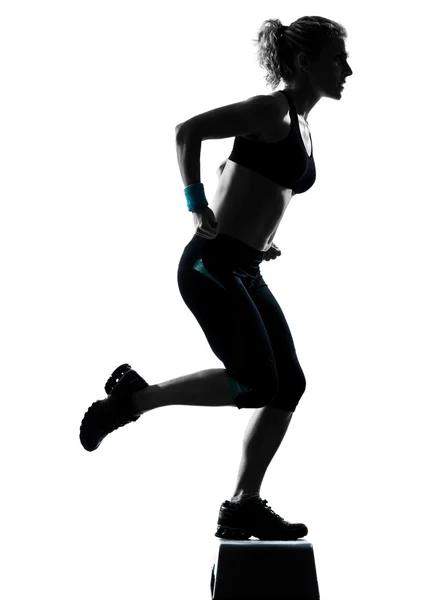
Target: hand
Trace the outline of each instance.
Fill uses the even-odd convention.
[[[219,231],[218,223],[212,210],[208,206],[199,208],[195,211],[192,212],[195,231],[196,235],[198,235],[206,239],[212,239],[216,237]]]
[[[270,248],[265,252],[263,254],[263,260],[270,261],[268,260],[274,259],[278,256],[282,255],[280,250],[276,245],[272,243]]]

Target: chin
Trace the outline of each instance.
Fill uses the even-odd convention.
[[[321,97],[326,97],[331,99],[340,100],[342,95],[343,90],[339,89],[337,86],[335,90],[334,86],[331,90],[325,91],[322,92]]]

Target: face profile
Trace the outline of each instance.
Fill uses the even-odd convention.
[[[316,94],[320,97],[328,97],[338,99],[341,97],[343,88],[341,87],[349,76],[353,74],[352,70],[347,61],[349,55],[346,50],[344,39],[338,39],[333,41],[323,48],[319,59],[310,63],[309,78],[311,84]]]

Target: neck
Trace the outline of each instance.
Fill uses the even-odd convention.
[[[312,109],[319,99],[313,93],[305,84],[298,85],[295,83],[290,83],[285,85],[284,90],[288,92],[292,98],[296,108],[297,114],[301,117],[308,123],[309,115]]]

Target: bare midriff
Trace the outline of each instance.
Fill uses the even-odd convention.
[[[218,222],[218,231],[238,239],[252,247],[264,252],[269,248],[286,209],[292,196],[292,189],[285,188],[263,176],[228,159],[219,181],[217,189],[210,206]]]
[[[213,211],[218,222],[218,231],[238,239],[252,247],[265,252],[270,246],[287,207],[292,197],[292,190],[281,185],[256,172],[227,159],[219,181],[218,186],[210,206]],[[252,138],[271,143],[283,139],[288,135],[291,125],[288,102],[283,93],[276,92],[272,94],[282,104],[284,116],[274,131],[264,132],[263,136],[252,136]],[[309,156],[311,151],[308,129],[304,121],[299,117],[300,130]]]

